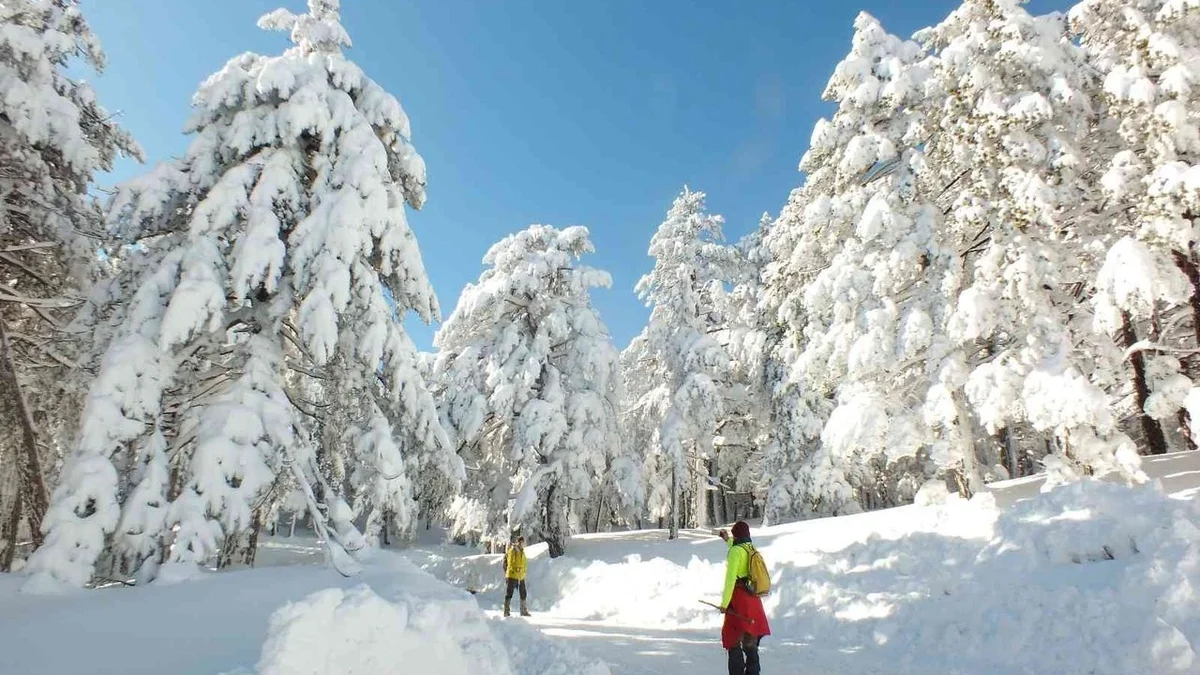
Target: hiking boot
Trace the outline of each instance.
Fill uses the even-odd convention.
[[[510,610],[510,602],[506,599],[503,605],[503,616],[508,617],[511,615]]]
[[[522,601],[520,611],[520,616],[527,617],[531,616],[529,612],[526,604]]]

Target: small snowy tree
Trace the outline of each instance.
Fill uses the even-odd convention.
[[[605,487],[606,475],[619,476],[634,485],[638,475],[623,453],[619,435],[619,355],[590,299],[591,289],[611,285],[609,274],[577,263],[581,256],[593,250],[586,228],[536,225],[494,244],[483,260],[489,268],[463,291],[457,306],[435,338],[438,355],[435,367],[442,417],[468,467],[466,487],[451,510],[457,534],[476,532],[486,541],[506,543],[515,528],[548,542],[551,557],[561,556],[591,494]]]
[[[30,562],[39,579],[82,585],[103,555],[149,578],[163,560],[174,574],[189,574],[215,556],[221,565],[253,561],[254,540],[276,493],[299,489],[332,556],[364,544],[352,521],[356,513],[343,498],[346,475],[360,513],[373,528],[385,512],[411,530],[412,496],[404,455],[425,448],[451,452],[432,399],[419,374],[417,353],[383,296],[386,287],[399,308],[432,320],[438,312],[404,208],[424,204],[425,166],[411,145],[408,120],[398,103],[343,55],[350,42],[339,20],[337,0],[310,0],[308,15],[278,10],[259,21],[264,28],[290,31],[294,46],[279,56],[239,55],[204,83],[195,96],[188,131],[195,136],[185,155],[120,190],[112,206],[113,229],[129,239],[157,242],[153,263],[132,286],[123,330],[108,346],[83,414],[79,442],[46,521],[47,543]]]
[[[714,294],[728,274],[729,249],[721,242],[722,217],[705,213],[704,194],[684,188],[650,242],[649,253],[655,260],[654,269],[640,280],[635,290],[651,309],[649,323],[643,332],[649,363],[643,375],[666,385],[666,397],[656,390],[646,393],[659,403],[632,402],[649,410],[660,406],[659,437],[663,457],[670,467],[671,501],[670,538],[676,537],[681,520],[681,499],[707,490],[709,471],[704,468],[711,461],[717,420],[722,416],[731,358],[710,331],[716,324]],[[693,515],[700,524],[707,515],[703,509],[693,508]]]
[[[94,258],[99,213],[86,193],[95,173],[109,169],[118,152],[140,157],[140,151],[97,102],[92,88],[67,76],[68,62],[77,57],[84,65],[101,70],[105,56],[74,0],[13,0],[0,5],[0,570],[8,570],[13,562],[18,532],[24,522],[36,546],[42,542],[41,521],[49,505],[45,474],[58,458],[41,452],[40,446],[55,445],[72,421],[76,362],[69,356],[75,350],[65,329],[65,310],[79,303],[77,288],[88,281],[86,262]]]

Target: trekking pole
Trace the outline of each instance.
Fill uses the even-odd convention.
[[[755,623],[754,619],[743,616],[729,609],[725,609],[724,612],[733,616],[752,625]],[[723,609],[719,605],[706,601],[700,599],[700,603],[714,608],[719,610]]]

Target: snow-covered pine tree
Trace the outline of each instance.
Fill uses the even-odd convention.
[[[398,103],[342,54],[351,43],[340,22],[337,0],[311,0],[304,16],[279,9],[259,21],[263,28],[289,31],[294,45],[278,57],[241,54],[199,87],[187,131],[195,136],[186,153],[120,190],[111,207],[116,230],[130,240],[159,240],[152,265],[131,287],[123,330],[107,349],[85,408],[77,445],[46,520],[47,542],[29,563],[38,581],[85,585],[102,556],[151,578],[165,561],[173,574],[189,574],[218,555],[222,565],[252,561],[254,539],[277,492],[299,489],[332,556],[344,560],[344,546],[362,546],[339,474],[348,476],[368,523],[377,524],[383,511],[398,519],[413,512],[404,454],[424,448],[452,452],[419,371],[416,351],[384,299],[386,287],[402,312],[413,311],[429,321],[439,312],[404,210],[424,204],[425,165],[410,143],[409,121]]]
[[[953,290],[954,303],[947,333],[959,351],[960,366],[942,375],[942,393],[926,402],[928,421],[946,429],[956,427],[961,449],[942,456],[962,468],[964,492],[978,488],[984,473],[972,456],[984,447],[966,445],[979,435],[961,406],[968,401],[983,431],[993,434],[1026,426],[1050,441],[1053,451],[1047,462],[1070,471],[1128,470],[1132,442],[1119,432],[1106,396],[1093,380],[1097,357],[1083,298],[1090,285],[1090,247],[1098,232],[1082,146],[1092,125],[1091,80],[1080,50],[1067,36],[1064,15],[1031,16],[1016,0],[967,0],[943,22],[917,36],[937,57],[932,87],[945,102],[929,120],[928,164],[935,169],[925,180],[926,190],[946,208],[943,244],[955,246],[964,264],[960,287]]]
[[[635,511],[639,526],[645,526],[647,519],[660,528],[664,527],[670,515],[671,501],[671,464],[664,454],[660,440],[661,422],[671,396],[666,381],[656,377],[654,370],[659,364],[650,350],[644,330],[620,354],[623,391],[620,416],[623,442],[631,457],[641,457],[641,492]]]
[[[457,535],[473,533],[487,543],[507,543],[514,529],[548,543],[551,557],[564,555],[567,537],[576,529],[590,495],[603,488],[608,472],[636,483],[637,469],[623,456],[619,433],[620,357],[590,298],[591,289],[612,284],[608,273],[579,264],[580,257],[594,250],[586,228],[536,225],[497,242],[483,258],[488,267],[477,282],[465,288],[456,307],[434,339],[438,352],[435,368],[441,414],[468,468],[464,491],[450,510]]]
[[[717,322],[713,334],[730,357],[729,382],[726,392],[724,416],[718,420],[714,442],[715,461],[710,463],[710,484],[705,492],[708,503],[704,505],[717,523],[758,516],[765,493],[764,455],[771,438],[770,396],[767,387],[767,376],[770,366],[769,332],[763,319],[761,303],[763,266],[768,256],[762,241],[771,222],[770,216],[764,213],[758,229],[751,232],[732,246],[724,282],[729,287],[717,286],[714,293]]]
[[[927,57],[918,44],[889,35],[873,16],[859,14],[849,55],[837,66],[824,95],[840,104],[832,120],[819,122],[801,167],[809,174],[808,188],[813,205],[805,214],[806,235],[827,261],[804,289],[805,341],[797,362],[804,384],[815,389],[808,398],[832,398],[833,407],[823,429],[821,445],[805,462],[800,481],[812,513],[829,515],[894,505],[910,499],[924,477],[923,459],[937,440],[915,412],[947,364],[947,348],[935,335],[935,327],[944,323],[946,282],[953,281],[953,257],[938,241],[939,213],[919,192],[916,181],[925,167],[921,145],[925,140]]]
[[[765,384],[770,401],[772,437],[764,452],[763,467],[767,483],[763,510],[766,523],[784,522],[811,514],[803,480],[806,460],[816,448],[831,406],[829,394],[809,385],[799,364],[806,340],[804,336],[807,319],[803,305],[804,289],[827,263],[831,253],[821,249],[820,231],[806,227],[806,217],[815,191],[806,183],[792,191],[778,217],[765,234],[763,244],[768,254],[762,272],[762,294],[759,308],[767,349]]]
[[[926,168],[920,147],[925,140],[927,57],[918,44],[889,35],[874,17],[864,13],[857,18],[851,50],[830,79],[824,97],[840,104],[832,119],[818,122],[800,168],[808,174],[806,184],[794,194],[766,239],[773,256],[766,270],[766,305],[775,308],[782,334],[776,347],[786,379],[777,386],[774,427],[780,430],[768,456],[768,521],[815,514],[828,515],[896,504],[910,498],[925,473],[921,461],[937,440],[916,412],[945,364],[947,348],[934,332],[945,320],[945,284],[953,272],[953,257],[938,242],[939,214],[917,189],[918,175]]]
[[[643,332],[649,365],[642,371],[649,378],[666,383],[667,395],[659,423],[659,444],[670,467],[671,505],[669,536],[675,538],[682,521],[682,501],[707,487],[717,421],[723,414],[731,358],[711,332],[716,323],[714,294],[728,274],[729,249],[721,241],[722,217],[705,213],[705,194],[684,188],[650,242],[649,253],[656,260],[653,270],[639,281],[635,290],[651,309],[649,322]],[[689,522],[703,523],[708,514],[694,508]],[[663,401],[657,389],[647,394]]]
[[[1163,430],[1181,428],[1190,447],[1196,446],[1195,419],[1183,410],[1200,372],[1196,349],[1200,347],[1200,273],[1195,222],[1200,210],[1200,125],[1194,113],[1200,103],[1200,9],[1192,4],[1157,0],[1085,0],[1071,9],[1072,28],[1102,80],[1100,119],[1106,123],[1093,134],[1091,148],[1105,159],[1100,181],[1106,198],[1104,214],[1112,235],[1103,268],[1097,273],[1096,327],[1117,339],[1129,372],[1117,394],[1132,390],[1132,413],[1138,419],[1145,452],[1157,454],[1169,451],[1170,435]]]
[[[72,425],[74,392],[64,385],[78,381],[67,372],[75,368],[64,311],[80,303],[79,287],[89,281],[86,264],[95,258],[101,214],[86,193],[96,172],[109,169],[118,152],[140,157],[140,150],[98,103],[89,85],[72,79],[65,73],[73,58],[98,71],[104,67],[104,54],[74,0],[13,0],[0,5],[0,572],[9,570],[14,560],[18,530],[28,530],[36,546],[42,542],[41,521],[49,505],[45,474],[58,459],[58,436]]]

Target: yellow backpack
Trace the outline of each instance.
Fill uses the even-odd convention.
[[[748,578],[746,582],[747,589],[753,594],[760,597],[765,596],[770,593],[771,579],[765,561],[760,553],[752,544],[743,544],[749,554],[748,565]]]

